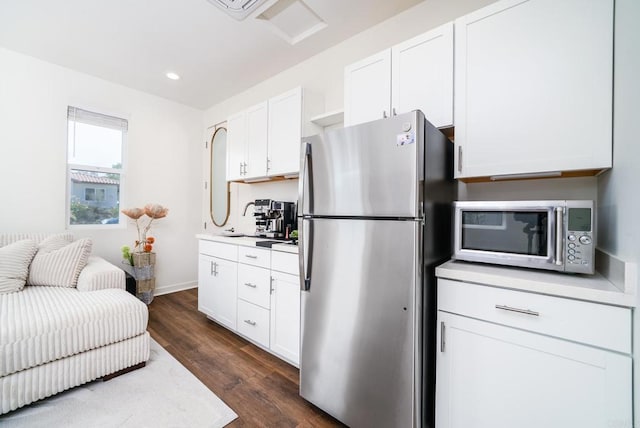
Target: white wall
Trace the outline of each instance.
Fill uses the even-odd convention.
[[[615,20],[616,24],[614,70],[614,132],[613,169],[600,177],[598,181],[599,213],[599,246],[626,261],[640,263],[640,123],[639,119],[640,105],[640,84],[638,77],[640,70],[640,32],[637,27],[640,20],[640,3],[636,0],[616,0]],[[640,313],[640,295],[638,295],[634,323],[634,338],[635,418],[635,426],[640,428]],[[636,289],[640,292],[640,278]],[[631,427],[630,424],[618,426]]]
[[[197,246],[194,236],[200,229],[200,218],[202,172],[200,166],[203,112],[192,108],[0,48],[0,196],[0,232],[39,231],[60,231],[65,229],[66,155],[66,112],[69,105],[127,118],[129,123],[123,207],[140,206],[150,202],[157,202],[170,208],[168,217],[157,222],[152,231],[157,240],[157,289],[195,283],[197,276]],[[116,264],[120,263],[120,248],[124,245],[132,246],[136,235],[132,224],[125,229],[73,231],[76,236],[91,236],[94,242],[94,252]]]

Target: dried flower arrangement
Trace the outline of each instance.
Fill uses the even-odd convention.
[[[133,253],[140,253],[144,252],[149,253],[153,250],[153,245],[155,242],[155,238],[147,235],[154,220],[164,218],[168,213],[168,209],[158,204],[148,204],[143,208],[135,208],[123,209],[122,213],[134,220],[137,230],[137,239],[134,246],[134,251],[132,252],[130,247],[125,245],[121,248],[123,259],[133,266]],[[140,220],[145,215],[148,219],[144,224],[144,220]]]

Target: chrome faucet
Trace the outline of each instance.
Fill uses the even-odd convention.
[[[246,214],[247,210],[250,205],[255,205],[255,202],[253,201],[248,202],[245,206],[244,209],[242,216],[246,216]]]

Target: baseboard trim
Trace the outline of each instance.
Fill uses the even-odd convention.
[[[197,281],[174,284],[155,288],[154,295],[157,296],[168,294],[189,289],[196,288],[198,285]]]

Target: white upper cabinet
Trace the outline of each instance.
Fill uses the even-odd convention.
[[[267,167],[267,135],[268,105],[266,101],[230,117],[227,121],[228,135],[228,157],[227,180],[242,180],[265,176]]]
[[[246,133],[246,114],[243,112],[230,116],[227,120],[227,180],[230,181],[243,179],[244,173],[244,166],[246,162],[246,146],[247,142]]]
[[[436,127],[453,126],[453,78],[454,74],[453,49],[453,23],[449,23],[398,45],[392,47],[392,112],[401,113],[419,109],[424,113],[426,118]]]
[[[411,111],[417,109],[422,110],[428,120],[437,127],[444,127],[453,125],[453,23],[448,23],[345,68],[345,126],[353,125]]]
[[[517,174],[556,174],[560,171],[597,170],[612,167],[612,85],[613,53],[613,0],[502,0],[458,19],[455,23],[455,121],[456,160],[455,173],[458,178],[495,176]]]
[[[247,179],[264,176],[267,171],[267,139],[268,117],[268,105],[266,101],[251,108],[246,111],[247,125],[247,164],[244,178]]]
[[[272,98],[246,110],[231,116],[227,119],[228,133],[227,141],[228,147],[228,164],[227,181],[256,181],[265,180],[275,177],[295,177],[299,172],[301,138],[321,131],[320,127],[311,123],[308,118],[319,113],[323,107],[323,98],[314,96],[300,87]]]
[[[299,87],[293,90],[276,97],[271,98],[268,102],[269,109],[268,122],[268,140],[267,175],[274,176],[299,173],[300,145],[302,134],[302,88]]]
[[[354,125],[390,116],[391,68],[391,50],[386,50],[345,68],[344,98],[345,116],[344,120],[345,126]]]

